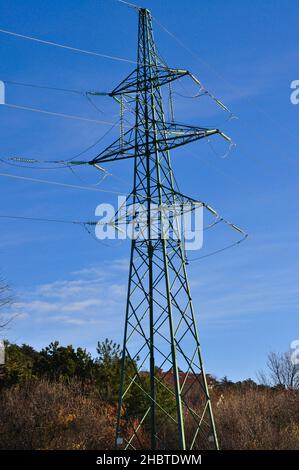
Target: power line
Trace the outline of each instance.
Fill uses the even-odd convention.
[[[235,86],[229,81],[212,65],[201,57],[189,47],[179,38],[154,17],[153,18],[154,20],[161,29],[163,30],[171,37],[184,49],[195,58],[195,60],[202,64],[208,68],[225,84],[232,90],[235,91]],[[244,99],[249,103],[254,106],[259,113],[262,114],[275,124],[281,128],[282,123],[275,119],[272,114],[269,113],[264,109],[255,103],[251,98],[245,97]],[[289,128],[285,126],[284,131],[288,133],[292,138],[296,138],[298,141],[298,136],[292,132]],[[294,163],[296,160],[285,153],[283,156]],[[249,127],[245,121],[245,125],[249,128],[252,133],[252,127]],[[270,140],[268,143],[274,147],[273,142]]]
[[[65,88],[48,86],[44,85],[34,84],[8,80],[4,80],[2,79],[3,82],[10,85],[29,87],[41,89],[46,89],[56,91],[68,92],[81,95],[84,95],[88,92],[83,91]]]
[[[54,91],[58,91],[71,93],[83,96],[87,98],[90,102],[98,111],[102,112],[92,101],[89,95],[94,96],[109,96],[109,92],[104,92],[92,90],[86,91],[54,86],[43,85],[25,82],[14,81],[10,80],[2,80],[5,84],[18,86],[29,87],[39,89],[44,89]]]
[[[114,123],[106,121],[99,120],[88,118],[80,117],[75,115],[71,115],[63,113],[60,113],[43,110],[44,109],[35,108],[24,106],[8,103],[4,103],[0,105],[1,106],[5,106],[14,109],[16,109],[40,113],[52,116],[65,118],[70,119],[83,121],[88,122],[90,122],[103,125],[113,125]]]
[[[75,189],[86,190],[98,192],[109,193],[119,195],[127,195],[126,193],[122,193],[117,191],[101,189],[93,187],[87,186],[83,186],[70,184],[53,181],[46,180],[28,177],[18,175],[14,175],[6,173],[0,173],[0,176],[5,177],[35,182],[44,184],[48,184],[65,187]]]
[[[0,33],[6,34],[12,36],[23,39],[29,40],[43,44],[57,47],[68,50],[85,54],[104,58],[129,63],[136,64],[136,61],[128,59],[101,53],[96,52],[82,49],[60,44],[55,42],[49,41],[34,37],[25,35],[18,33],[2,29],[0,29]]]
[[[135,10],[139,11],[141,8],[141,7],[135,4],[133,4],[124,0],[114,0],[117,2],[125,5]]]
[[[192,55],[198,58],[196,54],[187,46],[173,33],[169,30],[159,21],[153,16],[153,19],[160,28],[162,29],[171,37],[182,47]]]
[[[66,88],[53,86],[42,85],[31,83],[27,83],[9,80],[2,80],[5,84],[17,86],[30,87],[30,88],[46,90],[57,91],[66,93],[70,93],[85,97],[89,104],[100,113],[105,114],[94,102],[89,95],[96,96],[109,96],[109,93],[105,92],[95,91],[85,91]]]
[[[52,160],[48,160],[34,159],[14,157],[0,158],[0,161],[5,164],[16,167],[25,168],[39,169],[43,170],[50,169],[55,169],[68,168],[69,164],[82,155],[100,143],[119,123],[117,120],[104,134],[93,143],[85,148],[81,151],[68,159]],[[37,167],[36,164],[51,164],[51,167]],[[35,166],[31,166],[32,163]],[[30,166],[27,165],[30,164]]]
[[[53,170],[66,168],[67,167],[66,163],[53,161],[54,162],[46,161],[42,162],[37,160],[29,159],[25,159],[17,157],[7,157],[5,158],[0,158],[0,162],[6,165],[19,168],[29,168],[41,170]],[[36,163],[42,164],[40,163],[52,164],[50,165],[52,166],[36,166]],[[31,165],[34,164],[34,166]],[[52,163],[54,164],[53,166]]]
[[[115,127],[119,124],[120,120],[118,120],[98,139],[92,144],[90,145],[82,151],[81,151],[74,156],[70,159],[67,160],[69,162],[74,160],[91,149],[93,148],[103,140]],[[67,161],[65,160],[64,160],[65,163]]]
[[[92,232],[91,227],[94,227],[98,225],[109,225],[108,223],[103,223],[99,221],[80,221],[74,220],[54,219],[35,217],[20,216],[10,215],[4,215],[0,214],[0,219],[5,219],[18,220],[34,222],[39,222],[58,223],[75,225],[79,226],[85,229],[88,234],[98,242],[99,242],[105,246],[111,248],[111,246],[95,236]],[[110,225],[114,225],[111,223]]]
[[[154,17],[153,18],[154,20],[161,29],[163,30],[171,37],[184,49],[196,58],[197,60],[201,60],[199,56],[198,56],[175,35]],[[225,106],[211,93],[203,87],[203,86],[200,82],[198,83],[201,87],[201,90],[205,91],[205,93],[209,95],[213,100],[227,111],[232,115],[232,114],[229,109]],[[195,76],[191,74],[190,73],[191,78],[196,82],[197,82],[197,80]]]
[[[20,216],[10,215],[6,215],[0,214],[0,218],[9,219],[23,220],[32,221],[53,222],[56,223],[73,224],[82,225],[95,225],[99,222],[95,221],[83,221],[58,219],[54,219],[35,217]]]
[[[236,246],[237,246],[248,238],[248,234],[245,234],[242,238],[235,242],[222,248],[207,254],[202,256],[190,259],[188,259],[189,262],[198,261],[202,259],[210,257],[220,253]]]

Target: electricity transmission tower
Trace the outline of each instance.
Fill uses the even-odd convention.
[[[116,445],[127,448],[139,448],[164,449],[165,436],[173,449],[218,449],[218,444],[207,380],[205,373],[186,267],[186,261],[183,243],[180,237],[163,237],[163,226],[153,235],[151,214],[153,204],[166,207],[194,204],[194,200],[181,194],[177,189],[170,161],[170,150],[215,134],[227,137],[218,130],[177,124],[173,120],[166,123],[161,87],[188,75],[194,78],[187,70],[169,68],[157,53],[153,34],[151,13],[146,9],[139,9],[137,68],[109,94],[121,103],[124,97],[133,95],[135,104],[135,125],[91,161],[92,165],[132,158],[134,162],[134,181],[133,190],[129,198],[133,206],[139,204],[146,208],[146,235],[132,239],[121,373],[116,439]],[[173,232],[177,230],[174,217],[169,223]]]
[[[194,212],[197,206],[203,207],[216,218],[217,224],[220,220],[244,236],[229,248],[248,237],[243,231],[221,217],[208,205],[182,194],[178,189],[170,161],[170,150],[217,134],[230,142],[230,138],[217,129],[184,125],[175,123],[171,95],[171,83],[187,76],[201,86],[200,82],[187,70],[170,68],[157,52],[153,35],[151,14],[147,9],[136,7],[138,11],[138,48],[136,69],[115,88],[110,93],[86,92],[87,95],[109,95],[119,102],[121,114],[120,137],[90,161],[55,161],[51,163],[67,166],[89,164],[108,174],[101,164],[131,159],[134,163],[134,178],[132,191],[125,201],[129,211],[125,216],[125,224],[131,224],[135,236],[132,237],[120,383],[116,436],[116,445],[128,449],[148,448],[153,449],[218,449],[218,444],[207,379],[204,368],[195,315],[188,281],[184,239],[177,213]],[[124,133],[124,114],[125,103],[133,104],[134,124]],[[171,118],[166,122],[162,89],[165,85],[169,87]],[[39,161],[12,157],[13,162],[35,164]],[[116,227],[124,216],[119,212],[113,223]],[[220,101],[210,95],[223,109],[228,110]],[[86,228],[96,222],[80,223]],[[165,221],[163,210],[170,214]],[[134,8],[130,3],[120,1]],[[77,220],[69,223],[80,224]],[[157,213],[156,207],[163,209]]]

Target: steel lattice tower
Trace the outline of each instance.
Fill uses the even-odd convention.
[[[203,89],[200,82],[187,70],[170,68],[157,52],[153,34],[151,13],[146,9],[122,2],[139,11],[137,66],[120,84],[109,93],[86,91],[86,95],[110,95],[120,104],[120,137],[89,161],[78,161],[75,156],[71,161],[60,160],[51,162],[62,168],[87,164],[109,174],[101,165],[106,163],[127,160],[134,162],[134,178],[132,191],[126,199],[125,216],[120,209],[112,224],[116,228],[123,221],[132,228],[132,237],[123,347],[121,362],[116,438],[116,446],[128,449],[218,449],[218,444],[207,380],[204,367],[187,273],[184,237],[177,212],[181,215],[186,211],[190,214],[199,206],[205,209],[216,218],[214,224],[222,221],[235,231],[241,233],[243,238],[223,249],[239,244],[248,237],[244,231],[222,217],[210,206],[185,195],[179,191],[170,163],[170,150],[218,134],[231,143],[230,138],[217,129],[178,124],[174,120],[171,93],[171,82],[187,76],[200,86],[200,94],[207,94],[226,111],[229,111],[220,101]],[[134,124],[124,133],[124,111],[125,103],[133,104]],[[169,85],[171,118],[169,123],[165,118],[162,88]],[[31,165],[42,161],[12,157],[11,161],[26,163]],[[85,227],[97,226],[97,222],[84,222],[72,221]]]
[[[134,126],[89,163],[95,164],[134,158],[134,187],[129,199],[132,204],[140,204],[146,207],[147,229],[146,236],[132,240],[121,373],[116,440],[117,445],[127,448],[140,448],[163,449],[165,434],[171,439],[171,447],[175,449],[218,449],[218,444],[208,386],[203,363],[195,316],[187,274],[183,242],[175,237],[163,238],[160,230],[158,236],[152,237],[151,205],[156,204],[166,207],[185,203],[193,204],[194,200],[178,192],[171,167],[169,150],[221,132],[217,129],[187,126],[165,121],[161,87],[190,73],[188,71],[169,68],[157,54],[153,34],[151,13],[146,9],[139,9],[137,68],[109,94],[121,102],[123,96],[134,96],[136,120]],[[134,408],[134,421],[130,415],[129,401],[134,402],[144,403],[138,410]]]

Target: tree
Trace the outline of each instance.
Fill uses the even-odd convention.
[[[118,400],[120,376],[121,358],[122,353],[121,350],[120,345],[106,338],[104,342],[98,342],[97,349],[98,357],[96,361],[99,366],[99,372],[98,381],[101,397],[111,404],[116,405]]]
[[[294,364],[292,360],[290,352],[280,353],[271,352],[268,356],[267,365],[267,372],[262,371],[258,373],[258,376],[260,383],[272,386],[279,386],[283,387],[287,389],[299,389],[299,370],[298,365]]]
[[[34,363],[37,359],[39,353],[30,346],[24,344],[21,346],[4,341],[5,347],[6,359],[0,379],[0,384],[3,386],[8,386],[23,382],[33,377],[33,367]]]
[[[86,350],[79,347],[76,351],[71,344],[65,347],[59,345],[58,341],[50,342],[50,345],[40,351],[37,360],[34,364],[33,371],[35,375],[46,377],[50,380],[77,378],[83,380],[91,380],[95,377],[97,368],[90,354]]]
[[[97,362],[99,365],[99,388],[101,396],[105,401],[112,405],[116,405],[119,397],[120,377],[122,351],[119,344],[107,339],[102,342],[98,342],[97,351],[99,356]],[[150,382],[149,372],[139,372],[138,379],[136,374],[138,368],[138,357],[135,362],[129,357],[124,357],[127,362],[124,388],[126,391],[126,407],[123,411],[123,418],[128,421],[136,419],[141,419],[149,406]],[[155,372],[156,380],[156,390],[158,401],[168,413],[172,415],[175,410],[175,406],[174,393],[171,384],[168,390],[160,384],[160,372],[157,368]],[[162,421],[164,416],[158,408],[158,420]],[[135,382],[130,380],[136,376]],[[143,389],[148,395],[144,394]]]

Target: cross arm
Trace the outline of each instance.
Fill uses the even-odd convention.
[[[211,129],[184,125],[172,123],[167,124],[156,122],[154,127],[148,131],[149,141],[149,148],[151,155],[157,151],[161,152],[173,149],[192,142],[218,134],[231,143],[231,139],[218,129]],[[89,164],[102,163],[128,159],[137,156],[142,156],[146,155],[144,142],[140,139],[136,144],[135,137],[135,126],[125,133],[122,139],[118,139],[89,162]]]

